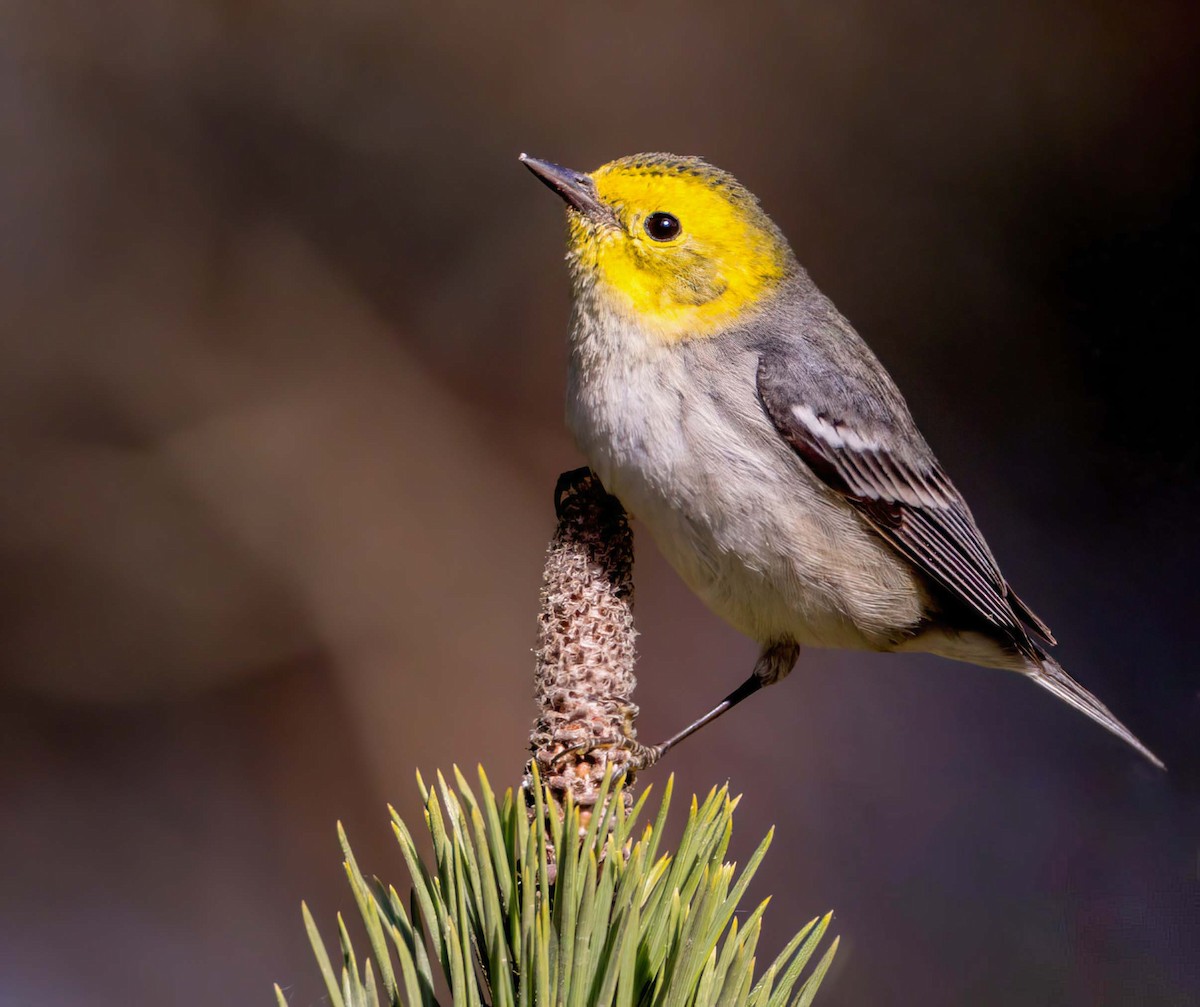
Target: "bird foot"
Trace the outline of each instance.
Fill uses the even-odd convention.
[[[645,745],[632,738],[623,735],[615,737],[591,736],[582,739],[575,744],[556,754],[551,761],[552,768],[561,771],[565,763],[578,762],[584,757],[594,751],[619,751],[625,753],[628,768],[637,771],[649,769],[659,761],[666,749],[660,745]]]
[[[568,498],[578,492],[593,479],[597,478],[588,466],[584,466],[561,473],[557,480],[554,495],[556,517],[563,518],[563,507]]]

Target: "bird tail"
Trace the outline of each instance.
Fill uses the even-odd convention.
[[[1067,674],[1065,670],[1049,655],[1037,648],[1036,658],[1027,665],[1026,673],[1033,681],[1090,718],[1127,743],[1158,768],[1165,770],[1165,765],[1091,693]]]

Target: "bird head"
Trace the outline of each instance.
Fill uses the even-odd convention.
[[[523,155],[522,163],[566,201],[568,217],[568,256],[577,296],[585,292],[597,310],[619,314],[665,342],[710,335],[739,323],[761,306],[797,267],[786,240],[752,194],[731,175],[696,157],[654,153],[623,157],[586,174]]]

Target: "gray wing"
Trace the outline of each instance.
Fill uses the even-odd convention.
[[[948,479],[913,423],[898,390],[859,337],[838,317],[837,331],[820,334],[840,340],[842,352],[834,356],[811,344],[803,355],[795,345],[779,344],[762,350],[757,373],[757,389],[762,405],[780,434],[823,482],[843,496],[877,531],[923,573],[990,623],[1023,652],[1034,649],[1024,622],[1052,644],[1050,629],[1011,591],[959,492]]]

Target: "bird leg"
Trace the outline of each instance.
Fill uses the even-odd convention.
[[[775,683],[788,675],[798,661],[800,646],[792,640],[784,640],[767,645],[760,655],[750,677],[707,713],[661,744],[648,746],[635,743],[637,749],[632,753],[639,769],[646,769],[655,764],[669,750],[762,688]]]

